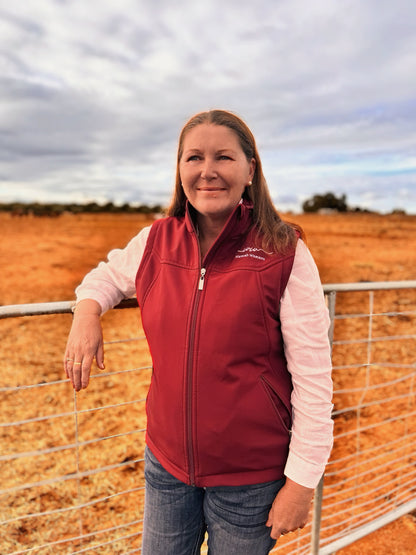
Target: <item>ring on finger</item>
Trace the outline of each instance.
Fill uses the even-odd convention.
[[[71,358],[67,358],[66,361],[68,362],[72,362],[75,360]]]
[[[82,362],[74,362],[74,365],[82,365]]]

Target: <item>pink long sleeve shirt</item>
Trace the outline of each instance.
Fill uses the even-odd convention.
[[[331,419],[332,403],[331,358],[328,336],[329,319],[318,271],[311,254],[303,241],[299,240],[297,244],[293,267],[286,289],[281,299],[280,310],[281,328],[283,337],[288,369],[292,378],[293,388],[291,400],[293,414],[292,431],[288,457],[285,469],[285,475],[294,481],[306,487],[315,488],[324,471],[332,446],[333,423]],[[117,304],[124,298],[134,297],[135,293],[135,280],[151,227],[146,227],[130,241],[126,248],[113,250],[109,253],[107,262],[102,262],[86,276],[76,292],[78,302],[84,299],[93,299],[99,303],[103,313]]]

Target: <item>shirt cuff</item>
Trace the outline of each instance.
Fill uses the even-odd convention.
[[[286,477],[303,486],[309,488],[316,488],[323,474],[324,470],[321,465],[315,465],[294,453],[289,451],[284,473]]]
[[[94,300],[99,304],[101,308],[101,312],[100,317],[111,308],[106,300],[104,296],[99,296],[96,291],[90,291],[86,290],[76,294],[76,303],[73,310],[74,310],[80,301],[85,300]]]

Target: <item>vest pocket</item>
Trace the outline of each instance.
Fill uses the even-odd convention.
[[[262,375],[260,378],[262,385],[271,404],[280,422],[286,431],[290,434],[291,432],[291,424],[292,420],[291,415],[287,408],[281,399],[278,394],[268,380]]]

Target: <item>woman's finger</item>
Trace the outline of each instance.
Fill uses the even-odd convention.
[[[102,341],[100,341],[97,351],[96,358],[97,366],[102,370],[106,369],[105,368],[104,359],[104,346]]]
[[[81,388],[81,381],[82,369],[83,361],[81,360],[75,360],[72,364],[73,386],[76,391],[79,391]]]
[[[63,364],[64,368],[67,378],[70,378],[70,372],[72,368],[72,363],[74,362],[74,358],[72,357],[67,353],[65,353]]]
[[[67,378],[71,381],[71,382],[73,386],[73,365],[75,361],[75,360],[74,356],[69,355],[66,355],[64,361],[64,367]]]
[[[81,372],[81,389],[84,389],[88,387],[89,383],[90,376],[92,364],[93,363],[94,355],[88,354],[84,354],[82,361]]]

